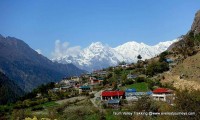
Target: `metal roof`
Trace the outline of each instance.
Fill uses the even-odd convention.
[[[118,99],[110,99],[112,100],[108,100],[107,103],[108,104],[119,104],[120,102],[120,100]]]
[[[134,88],[130,88],[132,89],[126,89],[125,93],[126,92],[136,92],[136,89]]]
[[[104,96],[121,96],[125,95],[125,92],[123,91],[103,91],[101,95]]]

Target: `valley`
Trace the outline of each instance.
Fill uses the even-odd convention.
[[[19,30],[18,24],[14,26],[15,22],[11,21],[12,25],[17,28],[17,31],[13,28],[16,33],[8,32],[11,36],[16,34],[19,38],[0,35],[0,120],[200,120],[200,57],[200,10],[197,11],[190,29],[185,34],[178,37],[177,35],[184,32],[177,33],[172,30],[178,30],[175,25],[180,24],[182,27],[186,18],[185,13],[175,11],[167,12],[172,9],[170,7],[158,14],[168,16],[163,18],[157,15],[156,19],[151,19],[158,10],[154,11],[148,10],[142,14],[137,10],[133,10],[132,4],[123,7],[115,1],[117,5],[116,10],[106,4],[96,4],[96,6],[88,5],[84,3],[76,3],[74,7],[72,1],[61,5],[52,7],[52,0],[41,4],[34,4],[30,6],[21,6],[21,1],[19,5],[25,9],[32,7],[31,13],[37,11],[36,14],[24,14],[28,19],[24,23],[22,18],[14,20],[21,25]],[[154,45],[147,45],[157,42],[151,42],[145,40],[148,44],[142,42],[130,41],[129,37],[133,38],[138,34],[143,40],[150,36],[149,41],[153,38],[168,38],[176,36],[177,38],[173,40],[162,42],[158,42]],[[142,7],[136,8],[140,10],[145,8],[152,9],[150,5],[155,6],[151,3],[144,7],[142,2]],[[175,16],[184,21],[179,23],[172,18]],[[17,17],[23,15],[26,11],[22,11],[16,14]],[[13,31],[9,27],[2,25],[4,30]],[[173,27],[168,24],[169,18],[174,20],[172,22]],[[67,36],[68,40],[64,41],[54,39],[60,38],[62,39]],[[53,49],[53,40],[55,40],[55,48],[53,52],[49,51]],[[7,14],[2,14],[5,19],[9,21]],[[105,40],[94,40],[98,38],[104,38]],[[117,11],[122,8],[127,11]],[[103,9],[97,6],[104,5]],[[41,25],[41,29],[35,29]],[[192,4],[186,3],[187,7]],[[9,15],[16,10],[10,7],[13,11]],[[138,19],[140,23],[135,24]],[[178,17],[185,16],[185,19]],[[28,31],[25,27],[30,27]],[[81,37],[85,36],[88,40]],[[59,13],[55,10],[61,10]],[[104,42],[107,41],[110,46]],[[56,16],[61,13],[60,17]],[[104,17],[108,18],[103,21]],[[137,29],[132,30],[135,26]],[[159,5],[159,9],[163,8]],[[148,30],[144,30],[147,26]],[[25,39],[21,41],[21,37]],[[114,10],[111,13],[110,9]],[[122,37],[125,40],[121,41]],[[116,47],[113,42],[116,42]],[[50,56],[46,57],[47,53]]]

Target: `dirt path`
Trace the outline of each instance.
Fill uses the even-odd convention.
[[[66,102],[73,102],[77,100],[83,100],[87,98],[86,96],[77,96],[79,97],[74,97],[62,100],[59,100],[54,103],[62,104]]]
[[[100,106],[95,103],[95,102],[97,98],[99,98],[102,91],[103,90],[96,92],[95,92],[94,96],[95,97],[90,99],[93,104],[95,107],[99,107]]]

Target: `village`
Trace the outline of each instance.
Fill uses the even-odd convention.
[[[188,103],[185,99],[190,96],[198,94],[198,91],[191,94],[188,90],[182,91],[177,89],[170,83],[166,83],[164,74],[170,73],[182,59],[179,57],[174,57],[172,53],[167,51],[162,53],[154,58],[146,60],[141,60],[141,56],[139,57],[137,62],[129,64],[122,62],[115,66],[110,66],[110,67],[85,73],[79,76],[65,77],[58,82],[51,82],[40,86],[29,93],[18,101],[12,106],[15,111],[13,111],[12,116],[27,116],[27,120],[32,120],[33,117],[38,119],[51,120],[67,118],[74,119],[108,119],[112,120],[119,119],[134,119],[141,120],[145,118],[149,118],[156,117],[157,119],[165,117],[167,119],[174,119],[174,117],[182,117],[180,116],[170,116],[172,115],[164,116],[161,113],[175,112],[181,110],[182,112],[182,104],[193,105],[192,109],[199,109],[195,107],[198,102],[192,103]],[[184,75],[180,74],[179,78],[183,81]],[[146,113],[156,114],[152,116]]]
[[[176,0],[172,1],[166,0],[149,1],[129,0],[125,1],[119,0],[61,0],[57,1],[53,0],[0,0],[0,6],[2,19],[0,21],[1,26],[0,29],[0,120],[200,120],[200,29],[200,10],[199,1],[191,0]]]
[[[68,78],[64,78],[59,82],[55,83],[56,88],[55,86],[54,88],[49,90],[48,92],[52,94],[61,93],[59,92],[68,93],[70,95],[74,94],[76,90],[76,96],[90,96],[91,100],[91,101],[95,107],[102,108],[102,106],[104,106],[103,108],[119,109],[130,104],[133,104],[143,97],[147,97],[153,100],[158,101],[162,101],[170,105],[174,104],[175,97],[175,93],[173,89],[157,86],[153,86],[153,89],[149,88],[149,84],[146,77],[148,77],[144,74],[138,74],[138,72],[133,73],[135,66],[134,64],[127,64],[123,62],[120,65],[106,69],[101,70],[97,70],[90,73],[83,74],[80,76],[75,76]],[[170,66],[174,65],[173,60],[172,60],[168,58],[166,61]],[[142,63],[142,67],[146,67],[148,65],[143,63],[145,62],[141,60],[138,63],[140,68]],[[38,94],[37,97],[41,97],[41,94]],[[137,85],[142,84],[142,86],[137,86]],[[117,74],[121,74],[123,75],[117,75]],[[112,80],[114,79],[112,78],[116,79],[118,80]],[[125,73],[122,74],[124,71]],[[136,86],[134,87],[135,84]],[[143,88],[145,89],[140,89]]]
[[[183,105],[188,105],[192,109],[199,110],[196,105],[199,104],[198,99],[193,96],[198,96],[199,92],[197,91],[192,92],[187,90],[180,91],[171,84],[167,83],[164,75],[169,73],[181,62],[181,58],[178,56],[174,57],[173,53],[166,51],[154,58],[146,60],[141,60],[141,57],[138,57],[138,61],[135,63],[128,64],[124,62],[119,63],[117,66],[112,66],[103,69],[85,73],[79,76],[65,77],[58,82],[52,82],[42,85],[35,89],[30,93],[27,94],[9,108],[9,106],[5,109],[14,109],[12,113],[11,113],[13,117],[20,116],[20,119],[27,115],[27,120],[32,120],[32,118],[36,118],[46,120],[53,120],[66,118],[75,119],[111,119],[109,120],[132,119],[141,120],[145,118],[150,119],[155,116],[157,120],[164,117],[167,119],[173,119],[182,116],[173,116],[169,115],[165,116],[161,115],[162,111],[164,113],[180,111],[184,111]],[[181,81],[184,81],[185,74],[181,74],[178,76]],[[188,103],[187,99],[189,95],[195,102]],[[145,113],[156,113],[153,116]],[[194,116],[187,116],[188,118]]]

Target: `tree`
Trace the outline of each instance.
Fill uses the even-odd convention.
[[[118,64],[120,65],[125,65],[126,63],[127,62],[123,61]]]
[[[151,64],[147,66],[146,73],[146,75],[152,76],[158,73],[162,73],[163,72],[169,70],[169,64],[165,62],[155,62],[151,63]]]
[[[187,115],[186,114],[185,119],[197,119],[195,120],[200,119],[200,96],[199,92],[200,92],[199,90],[190,90],[192,91],[186,90],[182,90],[184,91],[177,90],[176,94],[175,105],[176,105],[175,107],[175,111],[189,112],[193,112],[196,114],[192,115]],[[177,119],[181,119],[182,116],[177,116]]]
[[[140,54],[137,56],[138,61],[139,60],[143,59],[142,58]]]
[[[168,56],[168,51],[165,51],[160,54],[159,62],[161,62],[165,61],[167,54]]]

